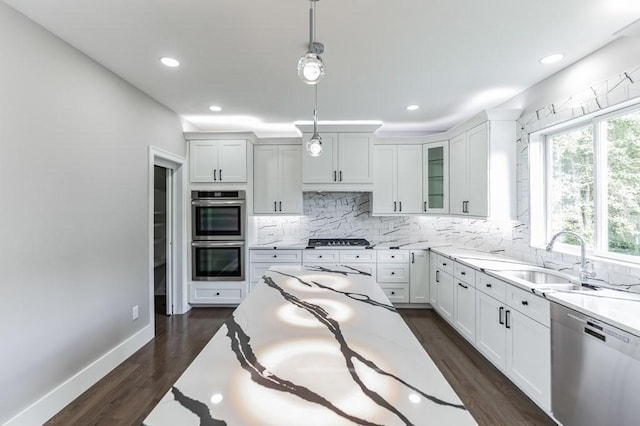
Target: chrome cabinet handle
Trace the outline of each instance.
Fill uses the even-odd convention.
[[[499,324],[504,325],[503,316],[502,316],[504,309],[504,307],[500,307],[499,310]]]

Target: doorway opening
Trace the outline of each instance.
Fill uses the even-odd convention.
[[[168,316],[173,314],[173,306],[170,269],[171,261],[171,238],[172,234],[171,229],[170,210],[172,193],[171,192],[172,170],[158,165],[154,165],[153,242],[153,254],[154,266],[153,270],[154,294],[154,313]]]

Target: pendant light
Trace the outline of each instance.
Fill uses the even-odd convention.
[[[308,153],[311,157],[317,157],[321,155],[322,151],[322,140],[317,130],[317,86],[315,86],[315,101],[313,117],[313,121],[314,127],[313,134],[311,138],[306,145],[306,149]]]
[[[307,53],[298,60],[297,72],[300,78],[305,84],[315,85],[325,76],[325,69],[324,64],[320,56],[324,51],[324,44],[315,41],[315,3],[319,0],[310,0],[309,23],[309,44]]]

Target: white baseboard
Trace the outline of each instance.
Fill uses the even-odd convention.
[[[6,422],[3,426],[28,426],[41,425],[61,410],[94,384],[147,343],[154,337],[152,326],[148,325],[139,331],[76,374]]]

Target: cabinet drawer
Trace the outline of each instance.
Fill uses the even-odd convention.
[[[339,250],[304,250],[303,253],[303,264],[325,263],[338,264],[339,262]]]
[[[233,288],[229,288],[219,287],[214,284],[194,284],[190,286],[190,292],[189,303],[196,304],[239,304],[244,296],[244,285]]]
[[[509,285],[507,287],[507,305],[536,321],[550,328],[550,302],[529,292],[513,286]]]
[[[378,250],[377,258],[378,262],[387,263],[409,263],[409,250]]]
[[[376,278],[376,272],[377,267],[376,263],[351,263],[353,264],[345,263],[341,263],[341,266],[355,269],[355,270],[370,274],[375,280]]]
[[[451,275],[453,275],[453,266],[454,262],[450,259],[441,255],[437,255],[437,269],[438,269]]]
[[[408,283],[409,279],[409,264],[377,263],[377,281],[387,283]]]
[[[494,277],[481,273],[476,273],[476,288],[480,291],[492,297],[502,303],[505,303],[506,299],[506,283]]]
[[[407,286],[397,286],[395,287],[382,287],[383,291],[389,300],[393,303],[409,303],[409,294]]]
[[[270,267],[274,265],[281,266],[299,266],[299,263],[290,264],[280,263],[250,263],[250,283],[257,283]]]
[[[365,263],[376,262],[376,251],[372,250],[340,250],[339,254],[340,262],[341,264],[350,263]]]
[[[279,263],[288,263],[301,264],[302,254],[301,250],[280,250],[276,249],[274,250],[250,250],[250,262]]]
[[[464,282],[465,283],[475,287],[476,283],[475,270],[472,268],[454,261],[453,268],[453,274],[456,279]]]

